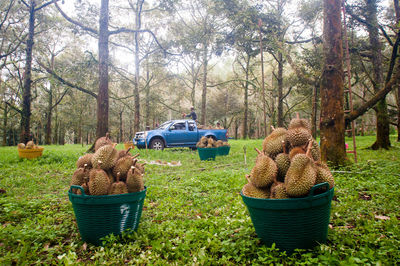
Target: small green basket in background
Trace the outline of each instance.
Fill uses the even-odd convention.
[[[135,231],[138,227],[142,212],[144,200],[146,195],[147,187],[142,191],[138,192],[114,195],[94,196],[85,195],[84,191],[82,187],[73,185],[68,192],[69,198],[72,204],[78,226],[79,231],[83,241],[97,245],[101,244],[101,238],[110,234],[119,235],[124,231],[128,229]],[[77,195],[72,192],[72,188],[81,189],[82,195]]]
[[[218,149],[217,152],[217,156],[224,156],[228,155],[230,150],[230,146],[223,146],[216,148]]]
[[[202,160],[215,160],[215,156],[216,158],[218,148],[198,148],[198,153],[201,161]]]
[[[301,198],[279,199],[263,199],[248,197],[240,193],[245,204],[248,209],[253,225],[258,236],[266,245],[271,246],[274,242],[277,248],[291,253],[296,249],[309,249],[321,243],[325,243],[327,238],[327,234],[330,216],[331,202],[334,192],[334,188],[329,190],[329,184],[325,182],[314,186],[307,197]],[[326,192],[316,195],[315,191],[325,187]]]

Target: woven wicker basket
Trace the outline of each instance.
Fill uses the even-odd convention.
[[[42,155],[44,148],[42,147],[37,147],[39,148],[26,149],[22,149],[18,148],[18,153],[20,158],[24,158],[31,159],[36,158],[42,156]]]
[[[307,249],[326,242],[330,216],[331,202],[334,192],[334,188],[329,189],[329,183],[323,183],[314,186],[307,197],[301,198],[279,199],[261,199],[248,197],[240,193],[244,202],[247,207],[256,232],[258,236],[266,245],[271,246],[274,242],[278,248],[291,253],[296,249]],[[315,191],[324,187],[327,191],[321,194],[315,195]]]
[[[94,196],[85,195],[82,186],[71,186],[71,187],[68,193],[70,201],[71,201],[77,222],[79,231],[83,241],[97,245],[101,245],[101,238],[110,234],[119,235],[124,231],[129,229],[133,231],[136,231],[139,225],[144,201],[147,189],[146,186],[143,191],[125,194],[114,195]],[[72,188],[81,189],[82,195],[77,195],[72,192]]]

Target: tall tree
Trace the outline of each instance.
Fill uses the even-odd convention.
[[[321,84],[321,116],[320,120],[321,140],[321,152],[323,161],[331,161],[334,165],[340,165],[345,163],[346,159],[344,128],[344,112],[343,108],[344,94],[343,71],[343,67],[342,63],[343,59],[341,17],[341,0],[324,0],[324,26],[323,30],[324,42],[324,66]]]
[[[28,8],[29,12],[28,36],[26,43],[26,57],[24,77],[23,90],[22,116],[21,121],[21,126],[20,141],[25,143],[31,138],[30,133],[31,106],[31,98],[32,68],[32,56],[34,43],[35,29],[35,16],[38,11],[51,4],[55,3],[60,0],[53,0],[42,4],[37,6],[37,0],[30,0],[29,4],[22,0],[20,1]]]

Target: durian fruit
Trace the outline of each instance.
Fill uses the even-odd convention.
[[[118,153],[118,159],[119,159],[126,156],[130,156],[132,155],[128,152],[132,149],[131,148],[130,146],[127,150],[119,150]]]
[[[120,175],[120,179],[125,181],[127,173],[131,167],[132,165],[133,167],[136,161],[134,158],[133,160],[131,156],[126,156],[119,159],[118,160],[112,170],[113,175],[116,176],[118,172]]]
[[[145,172],[145,168],[143,167],[147,164],[145,163],[141,163],[137,162],[134,164],[136,171],[137,169],[140,173],[144,174]]]
[[[291,197],[299,197],[306,196],[309,192],[312,187],[315,183],[317,174],[315,169],[315,165],[310,157],[311,141],[308,145],[307,154],[298,154],[293,157],[291,164],[289,168],[285,177],[285,182],[286,190],[287,194]]]
[[[35,145],[33,141],[31,140],[32,141],[28,141],[25,147],[27,149],[33,149]]]
[[[223,146],[223,141],[222,140],[218,140],[216,143],[216,147],[219,147]]]
[[[296,118],[293,118],[290,122],[288,128],[288,130],[301,127],[306,129],[311,132],[311,126],[310,122],[306,119],[302,119],[299,117],[299,113],[296,113]]]
[[[111,169],[107,170],[106,171],[106,172],[108,176],[110,183],[111,184],[115,182],[115,178],[113,174]]]
[[[252,184],[259,188],[264,188],[269,186],[273,183],[276,178],[277,174],[277,166],[275,162],[268,156],[263,154],[259,151],[256,148],[256,150],[259,154],[257,158],[256,163],[252,170],[251,171],[250,177],[249,179]]]
[[[103,169],[97,168],[96,169],[92,169],[90,172],[88,186],[90,195],[106,195],[108,194],[111,183],[108,175]]]
[[[213,138],[209,137],[208,139],[207,137],[207,146],[208,148],[213,147],[215,147],[215,142]]]
[[[88,184],[89,178],[87,175],[84,179],[84,183],[80,186],[84,189],[84,193],[87,195],[90,195]],[[80,189],[79,188],[76,192],[77,195],[81,195],[82,193]]]
[[[258,188],[251,183],[250,176],[248,175],[246,175],[246,180],[247,178],[248,183],[244,185],[242,189],[242,193],[246,196],[256,198],[261,198],[265,199],[269,198],[270,194],[269,188]]]
[[[73,174],[70,184],[71,186],[74,185],[81,186],[83,185],[85,181],[85,176],[86,178],[89,174],[89,172],[87,168],[87,164],[85,164],[84,167],[78,168]],[[72,191],[75,195],[78,189],[73,188]]]
[[[263,152],[267,155],[271,157],[273,160],[276,156],[276,155],[283,152],[283,148],[282,143],[286,138],[287,130],[284,128],[275,128],[277,129],[273,129],[272,133],[265,138],[263,142]]]
[[[92,158],[91,160],[93,168],[97,168],[99,167],[104,170],[110,169],[110,168],[114,167],[118,157],[118,152],[114,147],[117,145],[115,144],[111,145],[106,145],[101,147],[94,153]]]
[[[85,166],[83,165],[88,165],[85,167],[90,168],[92,168],[92,164],[91,160],[93,155],[93,153],[88,153],[80,157],[79,158],[76,163],[77,167],[77,168],[81,168]]]
[[[323,163],[318,162],[314,165],[316,166],[316,171],[317,175],[315,184],[319,184],[321,183],[328,182],[329,184],[329,189],[331,189],[334,185],[334,179],[332,174],[327,165]]]
[[[25,144],[24,143],[20,143],[16,146],[20,149],[25,149]]]
[[[138,192],[144,190],[143,174],[139,171],[133,166],[130,169],[127,174],[126,184],[129,193],[136,192]]]
[[[321,161],[321,154],[319,145],[316,140],[312,139],[311,155],[314,161]]]
[[[110,190],[108,194],[111,195],[124,194],[128,193],[127,185],[124,182],[120,181],[119,176],[120,178],[120,173],[117,173],[116,178],[116,182],[112,183]]]
[[[290,160],[292,160],[294,156],[300,153],[301,154],[305,154],[306,152],[303,147],[299,146],[300,147],[294,147],[294,148],[290,150],[289,157]]]
[[[288,154],[284,153],[281,153],[276,156],[275,161],[278,170],[277,175],[277,180],[281,182],[284,182],[284,179],[287,172],[290,166],[290,159]]]
[[[311,139],[312,137],[310,132],[308,129],[301,127],[296,127],[298,128],[294,128],[287,131],[286,139],[290,144],[293,147],[302,146],[307,144],[310,138]]]
[[[289,196],[286,191],[285,184],[281,182],[275,182],[271,187],[271,199],[285,199],[289,198]]]
[[[223,142],[223,146],[230,146],[230,144],[226,141],[227,142]]]
[[[107,132],[105,137],[100,137],[100,138],[96,140],[95,145],[95,152],[101,147],[107,145],[111,145],[113,144],[110,138],[109,137],[109,132],[108,134]]]

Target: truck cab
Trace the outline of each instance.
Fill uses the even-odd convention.
[[[134,144],[139,148],[149,148],[159,150],[169,147],[184,147],[195,148],[197,143],[202,136],[211,137],[217,140],[227,141],[226,129],[215,129],[199,130],[195,121],[193,120],[171,120],[161,124],[157,129],[141,132],[137,132],[133,140]]]

